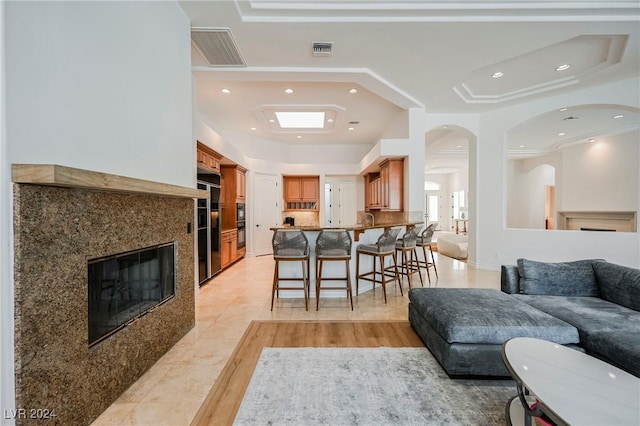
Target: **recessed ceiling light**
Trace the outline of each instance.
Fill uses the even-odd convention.
[[[231,93],[231,90],[227,88],[222,88],[221,91],[222,93],[227,94]]]
[[[294,90],[290,88],[288,88],[284,90],[284,93],[289,94],[290,94],[294,93]]]
[[[567,134],[565,132],[561,132],[556,135],[561,136],[563,136]]]
[[[519,148],[523,148],[526,146],[524,145],[520,145]]]
[[[562,112],[567,111],[568,108],[561,108],[562,109],[558,110]]]
[[[587,140],[591,143],[592,143],[596,141],[596,139],[594,138],[592,138]]]
[[[504,76],[504,73],[500,71],[496,72],[492,74],[492,78],[500,78]]]
[[[295,136],[298,138],[296,139],[302,139],[302,136],[300,135]]]
[[[277,118],[281,128],[295,129],[306,128],[310,128],[319,129],[324,128],[325,114],[324,112],[274,112]]]
[[[251,127],[250,130],[255,131],[256,129],[256,127]]]
[[[462,145],[457,145],[456,148],[462,148]]]
[[[612,117],[615,119],[623,118],[624,116],[623,114],[619,114]]]
[[[571,65],[569,64],[563,64],[558,66],[554,69],[557,71],[563,71],[569,69]]]
[[[358,91],[356,88],[352,88],[347,91],[351,94],[355,94],[359,92]]]
[[[268,119],[269,123],[275,123],[275,119],[269,119],[269,121]]]
[[[334,119],[332,118],[330,118],[326,121],[329,123],[333,123],[334,121]]]
[[[354,127],[349,127],[348,130],[352,131],[353,129],[354,131]]]

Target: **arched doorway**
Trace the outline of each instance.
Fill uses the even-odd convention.
[[[462,127],[454,125],[442,125],[428,131],[425,135],[425,183],[429,182],[431,188],[439,185],[438,194],[439,198],[437,223],[439,222],[438,229],[444,231],[455,232],[456,221],[463,220],[469,220],[474,203],[472,199],[474,182],[470,178],[470,158],[475,156],[476,137],[469,131]],[[434,189],[428,190],[425,184],[425,211],[428,211],[429,197],[434,195]],[[436,218],[430,213],[428,222],[436,222]],[[432,199],[431,204],[436,201]]]

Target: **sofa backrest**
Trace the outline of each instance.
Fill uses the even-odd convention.
[[[520,277],[519,282],[520,293],[532,295],[581,296],[590,297],[600,297],[600,292],[593,266],[593,264],[606,262],[600,259],[591,259],[557,263],[543,262],[538,262],[526,259],[518,259],[517,264]]]
[[[598,283],[601,298],[640,312],[640,270],[606,262],[598,262],[593,265],[594,272]]]

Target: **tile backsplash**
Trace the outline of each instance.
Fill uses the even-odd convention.
[[[295,226],[319,226],[319,212],[309,212],[291,211],[287,211],[282,213],[282,223],[285,224],[285,217],[293,217],[295,221]]]

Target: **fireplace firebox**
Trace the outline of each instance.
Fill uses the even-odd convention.
[[[89,323],[88,338],[89,346],[95,345],[151,311],[159,305],[164,303],[174,296],[176,287],[175,242],[159,245],[90,260],[88,262],[88,309]]]

